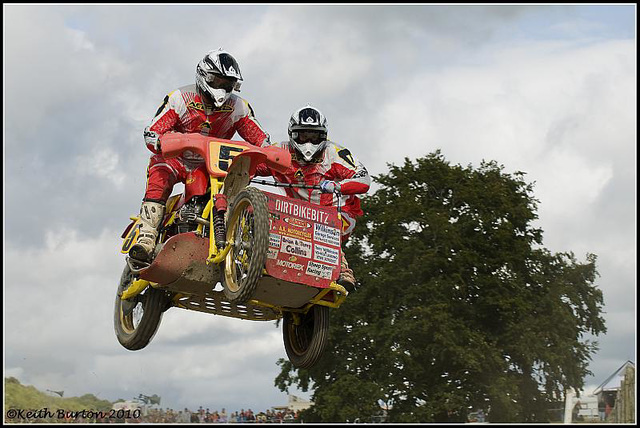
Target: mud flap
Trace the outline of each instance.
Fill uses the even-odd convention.
[[[193,261],[198,261],[205,262],[208,256],[209,239],[197,236],[194,232],[189,232],[170,237],[164,244],[161,250],[156,256],[150,266],[140,271],[140,278],[159,284],[168,284],[178,279],[185,271]]]

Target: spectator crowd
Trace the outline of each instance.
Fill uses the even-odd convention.
[[[196,411],[191,411],[187,408],[177,412],[171,409],[150,409],[147,413],[147,417],[143,416],[144,422],[161,423],[271,423],[298,422],[298,414],[289,409],[283,410],[268,410],[255,413],[250,409],[243,409],[229,413],[223,407],[221,411],[215,410],[211,412],[209,408],[205,409],[201,407]]]
[[[29,417],[10,417],[13,413],[5,412],[4,424],[27,423],[159,423],[173,423],[177,424],[196,423],[238,423],[242,424],[255,423],[300,423],[299,414],[290,409],[261,411],[255,414],[251,409],[243,409],[229,413],[225,409],[212,411],[208,408],[205,409],[201,407],[196,411],[192,411],[187,408],[178,411],[168,408],[164,409],[160,408],[149,407],[145,409],[127,411],[128,417],[117,417],[124,412],[119,413],[110,411],[100,412],[104,417],[100,418],[97,411],[91,412],[91,416],[86,418],[78,415],[71,417],[56,417],[56,409],[47,409],[54,414],[50,417],[33,416]],[[38,414],[38,410],[34,409],[30,411],[24,411],[23,414],[28,415]]]

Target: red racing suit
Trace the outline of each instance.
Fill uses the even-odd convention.
[[[180,157],[165,160],[162,155],[151,142],[154,139],[147,136],[152,135],[161,142],[162,135],[170,131],[185,133],[199,133],[203,135],[226,139],[231,139],[236,132],[246,141],[257,146],[269,143],[269,136],[258,123],[250,106],[247,101],[233,93],[221,107],[210,110],[206,109],[194,83],[172,91],[164,99],[149,127],[145,131],[145,144],[155,154],[151,156],[147,172],[147,182],[144,200],[164,203],[170,195],[175,184],[179,181],[184,183],[189,172],[203,164],[205,160],[199,155],[189,151],[183,153]]]
[[[287,196],[326,206],[340,206],[342,214],[342,241],[346,242],[356,224],[355,218],[363,215],[360,204],[360,199],[355,195],[365,193],[370,189],[371,179],[364,165],[354,157],[348,149],[331,141],[327,141],[323,154],[318,159],[308,163],[299,160],[294,149],[290,148],[288,141],[272,143],[272,146],[289,149],[292,155],[292,165],[284,174],[269,168],[264,164],[259,165],[256,170],[255,176],[273,176],[276,182],[297,184],[318,185],[326,179],[340,184],[341,197],[339,201],[333,193],[322,193],[318,190],[299,188],[284,188]]]

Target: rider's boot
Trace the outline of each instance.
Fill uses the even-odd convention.
[[[130,257],[139,261],[150,262],[155,248],[159,225],[164,217],[165,205],[157,202],[147,201],[143,201],[140,212],[141,226],[138,238],[136,244],[132,246],[129,252]]]
[[[340,274],[337,283],[342,286],[351,294],[355,289],[356,284],[356,280],[353,273],[353,270],[349,268],[345,255],[342,253]]]

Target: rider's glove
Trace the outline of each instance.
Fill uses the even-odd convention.
[[[320,183],[321,192],[324,193],[333,193],[337,191],[340,191],[340,184],[327,180],[325,180]]]
[[[155,132],[150,130],[148,126],[144,131],[144,137],[145,143],[149,146],[153,147],[155,151],[159,153],[161,151],[159,135]]]

